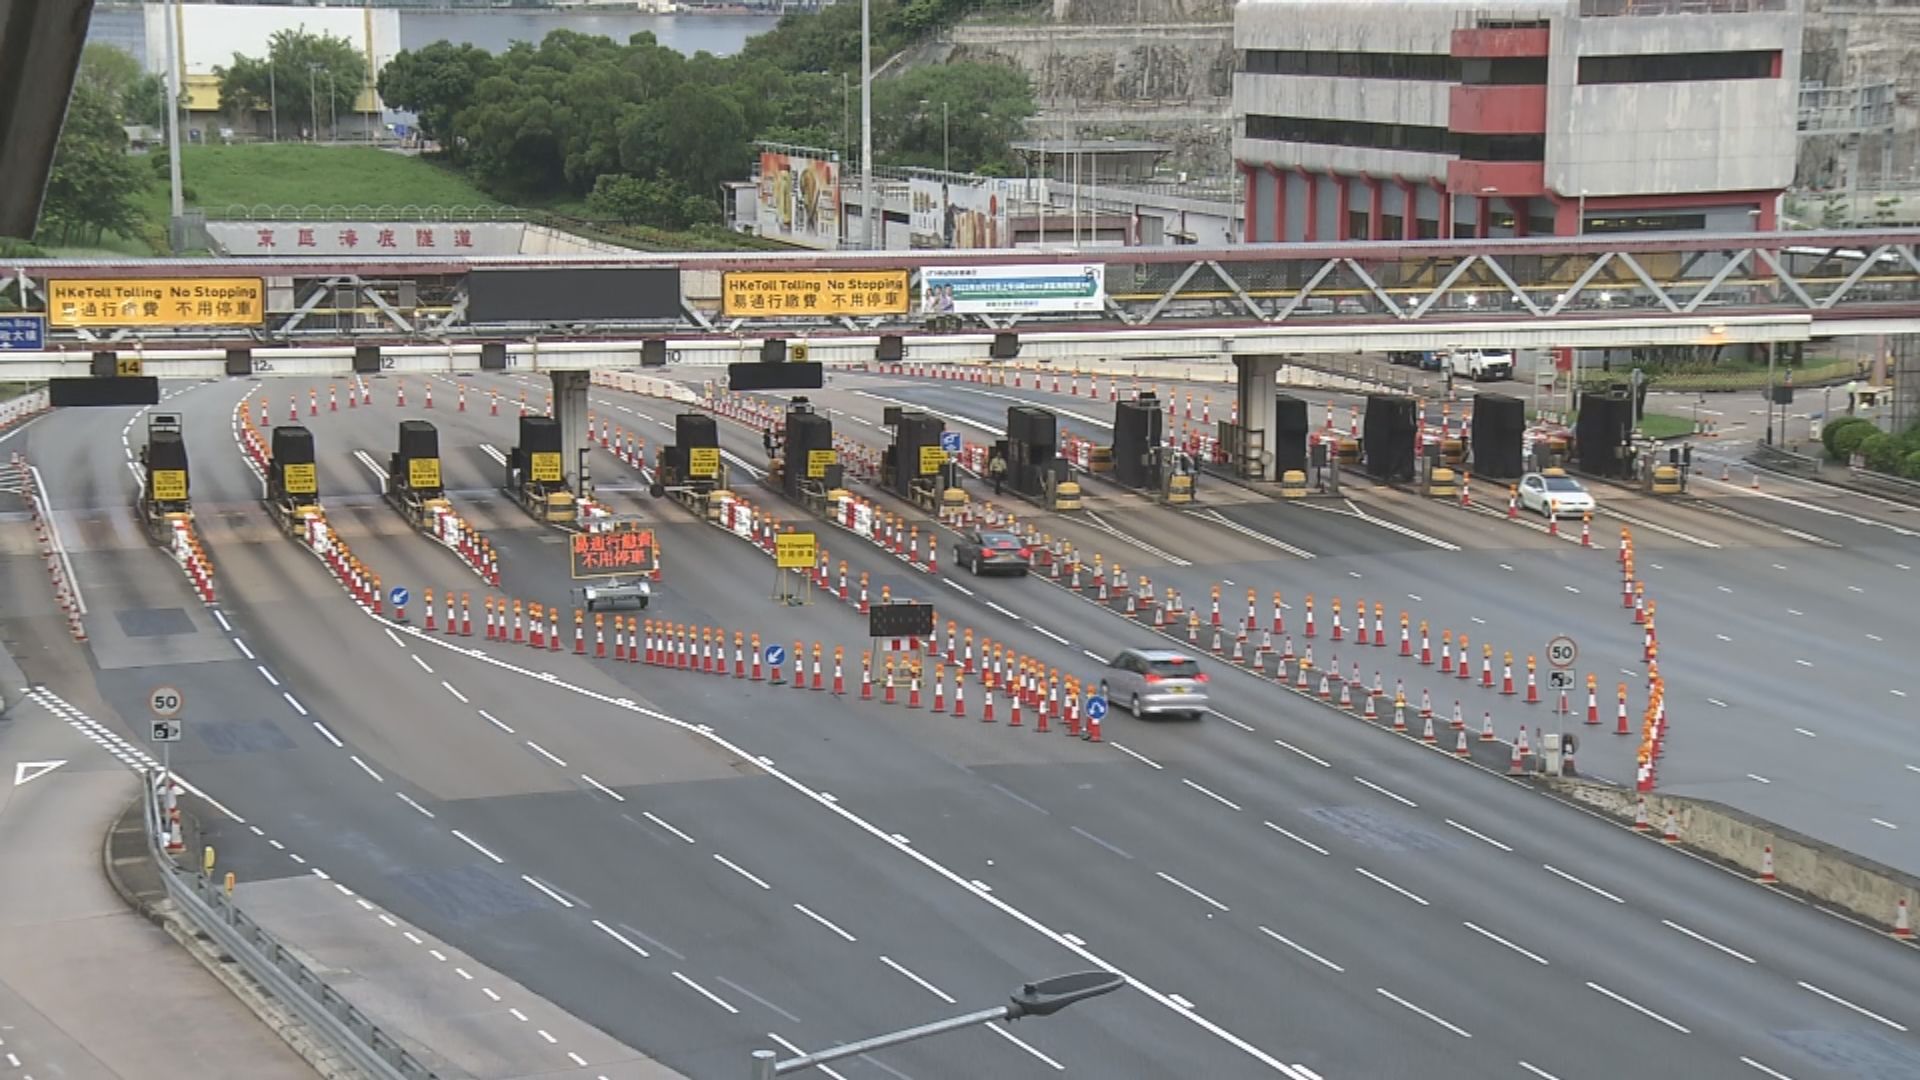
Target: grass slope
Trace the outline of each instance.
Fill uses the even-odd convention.
[[[341,147],[292,144],[183,147],[182,155],[183,184],[192,194],[190,204],[215,213],[233,207],[272,206],[486,206],[499,204],[458,174],[422,158],[369,147]],[[150,213],[165,220],[167,189],[162,172],[160,181],[147,192]]]

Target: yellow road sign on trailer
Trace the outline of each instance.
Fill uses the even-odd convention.
[[[924,476],[938,472],[948,462],[948,453],[940,447],[932,446],[922,446],[919,452],[919,473]]]
[[[530,472],[529,479],[536,482],[559,482],[563,480],[562,455],[557,452],[535,452],[530,455]]]
[[[441,486],[440,460],[436,458],[414,458],[408,460],[408,480],[410,487],[415,489],[430,488],[437,488]]]
[[[188,497],[188,485],[187,472],[183,470],[155,470],[151,475],[151,497],[157,501],[172,502],[185,501]]]
[[[718,477],[720,465],[720,453],[717,447],[694,447],[688,449],[688,470],[690,478],[713,479]]]
[[[288,494],[313,494],[317,492],[316,467],[312,462],[306,463],[290,463],[284,466],[284,481],[285,489]]]
[[[816,534],[810,533],[788,533],[776,535],[776,566],[781,569],[812,569],[816,560]]]
[[[826,478],[829,468],[838,462],[837,450],[809,450],[807,461],[807,477],[813,479]]]

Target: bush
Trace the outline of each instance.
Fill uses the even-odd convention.
[[[1858,427],[1872,428],[1871,422],[1861,417],[1845,417],[1829,423],[1822,432],[1822,441],[1829,455],[1839,459],[1847,456],[1837,449],[1837,438],[1842,432]],[[1855,443],[1872,432],[1869,430],[1856,438]]]
[[[1920,451],[1914,451],[1906,457],[1901,470],[1901,474],[1905,479],[1920,481]]]
[[[1895,473],[1901,465],[1903,454],[1899,440],[1892,435],[1882,432],[1875,432],[1859,443],[1858,450],[1865,462],[1867,468],[1878,472]]]
[[[1847,425],[1833,438],[1832,449],[1836,458],[1843,461],[1848,459],[1861,448],[1861,444],[1870,437],[1881,434],[1870,421]]]
[[[1902,450],[1904,454],[1911,454],[1920,451],[1920,423],[1916,423],[1899,436]]]

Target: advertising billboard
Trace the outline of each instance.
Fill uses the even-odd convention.
[[[756,226],[760,235],[815,249],[831,250],[839,247],[842,216],[839,162],[820,157],[773,150],[761,150]]]
[[[772,317],[847,316],[905,314],[910,308],[907,270],[880,270],[876,271],[725,271],[722,280],[722,314],[727,317]]]
[[[47,287],[48,324],[62,328],[260,326],[265,320],[264,282],[261,278],[170,278],[51,280]]]
[[[1007,248],[1014,246],[1008,219],[1012,201],[1023,189],[1022,182],[1000,178],[948,176],[942,177],[911,177],[909,182],[910,220],[914,248],[973,249]]]
[[[475,269],[466,274],[468,295],[467,318],[470,323],[571,322],[655,320],[678,319],[681,307],[681,271],[672,267],[601,267],[597,268]]]
[[[1104,266],[1097,264],[954,267],[949,268],[925,267],[921,274],[921,314],[1098,313],[1105,307]]]

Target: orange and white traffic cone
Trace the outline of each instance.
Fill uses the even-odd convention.
[[[1637,800],[1633,829],[1638,832],[1647,832],[1651,829],[1648,812],[1647,802],[1644,795]]]
[[[1467,735],[1464,728],[1458,732],[1455,750],[1455,756],[1462,758],[1467,758],[1471,756]]]
[[[1908,901],[1903,897],[1898,900],[1892,935],[1897,938],[1907,939],[1913,936],[1911,925]]]
[[[1676,810],[1668,809],[1662,834],[1663,841],[1670,844],[1678,843],[1680,838]]]
[[[1773,847],[1769,844],[1763,848],[1763,853],[1761,870],[1757,880],[1764,884],[1771,884],[1777,881],[1775,870]]]

